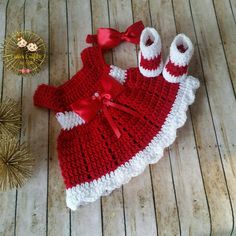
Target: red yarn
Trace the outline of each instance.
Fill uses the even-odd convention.
[[[169,60],[166,66],[165,66],[167,71],[172,75],[178,77],[176,76],[180,76],[187,73],[188,65],[184,66],[180,66],[176,65],[172,62],[170,61],[172,60]]]
[[[151,70],[155,70],[160,66],[161,60],[161,54],[160,54],[153,59],[145,59],[141,53],[141,57],[140,64],[144,69]]]
[[[146,78],[140,73],[138,68],[129,68],[127,72],[126,82],[124,83],[125,91],[115,98],[115,102],[122,105],[137,111],[143,117],[141,119],[121,110],[110,107],[108,109],[113,121],[122,134],[118,140],[105,117],[103,112],[99,112],[94,119],[83,125],[79,125],[69,130],[62,129],[58,138],[58,143],[57,147],[59,156],[59,161],[66,188],[70,188],[79,184],[92,181],[109,173],[128,161],[147,146],[150,142],[159,132],[174,103],[179,87],[179,83],[169,83],[160,75],[154,79]],[[70,111],[70,105],[80,99],[91,96],[97,91],[100,78],[105,74],[109,74],[110,66],[105,63],[100,49],[96,47],[91,47],[83,50],[82,57],[84,67],[72,77],[73,78],[57,88],[45,85],[40,85],[34,96],[34,101],[35,105],[44,107],[61,112]],[[159,58],[154,64],[158,65]]]

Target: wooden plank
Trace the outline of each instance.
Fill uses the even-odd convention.
[[[122,189],[115,190],[111,195],[106,197],[102,197],[101,203],[102,209],[102,219],[103,235],[125,235],[124,221],[123,208],[123,200]],[[92,0],[92,19],[93,33],[96,33],[97,28],[102,27],[109,27],[109,15],[108,2],[105,0],[99,1],[101,0]],[[106,53],[105,58],[108,63],[112,62],[112,53]]]
[[[0,42],[3,43],[5,39],[6,27],[5,28],[6,24],[6,11],[8,0],[4,0],[6,1],[1,1],[0,4],[0,21],[2,24],[2,30],[0,32]],[[3,74],[4,76],[3,71],[3,62],[1,59],[0,64],[0,77],[1,75],[0,84],[0,90],[2,93],[2,88]],[[1,99],[1,95],[0,93],[0,97]],[[0,56],[2,56],[1,54]]]
[[[170,164],[169,159],[169,153],[170,152],[166,151],[163,158],[156,164],[150,166],[153,189],[154,200],[155,204],[156,217],[158,233],[160,235],[178,235],[180,231],[179,230],[179,222],[176,202],[175,198],[174,189],[172,178],[172,173]],[[136,0],[133,2],[133,6],[134,22],[140,19],[144,22],[145,26],[154,27],[159,31],[159,26],[158,28],[156,24],[152,26],[152,19],[150,9],[150,2],[146,0],[141,2]],[[166,222],[168,222],[169,227],[166,227]]]
[[[236,23],[236,0],[229,0],[230,5],[233,15],[235,23]]]
[[[199,164],[198,155],[196,149],[192,124],[190,116],[188,112],[188,120],[185,125],[178,132],[178,137],[174,144],[170,147],[170,157],[173,173],[177,199],[178,205],[179,215],[181,230],[181,235],[193,235],[197,234],[202,235],[210,235],[210,230],[211,226],[210,221],[210,214],[208,208],[206,196],[204,188],[203,181]]]
[[[78,212],[72,212],[71,223],[71,235],[78,236],[76,235],[91,236],[98,236],[102,235],[102,230],[101,213],[100,200],[97,200],[96,202],[89,204],[85,206],[81,206],[77,211]]]
[[[85,41],[87,34],[91,33],[91,15],[90,2],[85,0],[79,2],[75,0],[73,1],[68,1],[68,27],[69,49],[69,63],[70,69],[69,71],[71,76],[77,72],[78,70],[82,68],[82,62],[80,56],[81,51],[89,45]],[[77,235],[89,236],[102,235],[102,229],[101,208],[100,199],[94,203],[89,204],[85,206],[81,207],[76,211],[71,213],[71,234],[76,236]]]
[[[176,10],[176,15],[178,30],[187,31],[193,41],[198,43],[198,47],[200,52],[200,59],[197,50],[195,59],[192,63],[196,66],[192,68],[192,74],[196,75],[202,80],[201,87],[198,92],[198,101],[192,106],[194,128],[197,142],[200,162],[206,190],[210,211],[212,226],[212,234],[215,235],[229,234],[233,226],[233,222],[231,206],[231,202],[229,198],[228,191],[224,176],[226,169],[222,169],[221,156],[219,154],[218,144],[222,147],[228,146],[228,142],[222,142],[220,138],[220,123],[226,125],[228,132],[228,124],[232,124],[232,116],[229,112],[230,107],[234,106],[232,86],[228,74],[218,30],[213,7],[211,1],[206,1],[204,6],[192,0],[190,7],[188,1],[182,1],[181,8],[176,0],[175,8]],[[208,14],[203,13],[204,9],[208,9]],[[191,12],[193,15],[194,25],[191,19]],[[230,170],[236,167],[226,167]],[[217,139],[214,138],[216,129]],[[196,36],[193,32],[195,26]],[[208,95],[210,104],[209,105],[207,99]],[[212,118],[215,123],[212,124]],[[205,80],[203,80],[203,72]],[[230,158],[227,154],[226,158]],[[191,10],[190,15],[188,10]],[[232,180],[236,179],[233,176]],[[201,69],[201,63],[203,71]],[[224,83],[222,80],[224,77]],[[205,83],[207,87],[204,87]],[[211,111],[213,116],[211,117]]]
[[[133,179],[127,184],[123,186],[124,203],[125,211],[125,219],[126,231],[127,235],[157,235],[155,214],[153,198],[151,182],[150,175],[150,171],[148,167],[143,174]],[[109,2],[110,19],[111,27],[117,28],[119,30],[123,31],[133,22],[132,9],[131,1],[127,0],[118,2],[112,1]],[[124,43],[118,47],[113,50],[114,64],[122,68],[128,68],[131,66],[137,66],[137,57],[134,45],[128,43]],[[139,12],[135,12],[136,17]]]
[[[192,61],[192,65],[189,72],[199,78],[201,82],[201,86],[198,91],[196,103],[191,107],[193,122],[200,162],[202,172],[208,201],[212,225],[210,230],[215,233],[226,225],[231,224],[231,211],[229,199],[227,195],[227,190],[224,179],[224,175],[221,164],[214,132],[214,128],[212,122],[211,114],[209,110],[209,106],[206,91],[204,84],[202,70],[201,72],[200,60],[197,47]],[[174,1],[175,16],[177,28],[178,31],[187,33],[196,45],[193,23],[191,20],[191,14],[188,1],[181,1],[181,8],[178,1]],[[223,220],[221,214],[227,215]]]
[[[57,122],[55,118],[55,114],[51,111],[50,118],[49,143],[49,172],[48,195],[48,235],[69,235],[70,231],[70,223],[69,210],[70,209],[66,208],[65,188],[58,163],[56,145],[56,140],[60,130],[59,124]],[[68,59],[67,36],[67,27],[66,6],[66,2],[63,0],[53,0],[49,2],[49,12],[50,16],[49,31],[50,29],[49,38],[50,44],[49,48],[50,52],[50,65],[49,69],[50,73],[50,84],[54,85],[58,85],[64,83],[68,78]]]
[[[22,0],[15,2],[14,0],[10,0],[8,4],[7,11],[7,18],[6,35],[8,35],[18,30],[23,30],[24,28],[24,1]],[[5,97],[9,96],[19,102],[21,102],[21,90],[22,82],[21,77],[13,74],[12,72],[6,70],[4,71],[3,86],[3,97]]]
[[[70,75],[73,76],[77,71],[81,69],[82,65],[82,62],[80,56],[82,50],[90,45],[86,43],[86,38],[87,34],[90,34],[92,29],[91,22],[91,15],[90,2],[85,0],[79,1],[74,0],[70,0],[69,2],[68,0],[68,29],[69,51],[69,55]]]
[[[158,234],[162,235],[178,235],[179,231],[179,222],[177,208],[173,186],[171,169],[169,159],[168,160],[169,153],[166,151],[163,158],[156,164],[150,166],[151,170],[151,174],[153,185],[153,191],[155,204],[156,218],[158,226]],[[133,7],[134,19],[137,20],[141,18],[146,26],[154,27],[158,30],[159,27],[152,25],[152,20],[149,1],[142,1],[141,5],[139,1],[133,1]],[[165,199],[165,204],[163,204],[163,196]],[[167,220],[169,227],[166,227]],[[162,177],[165,176],[165,178]]]
[[[7,2],[2,2],[0,6],[1,18],[1,22],[6,23],[6,29],[3,29],[1,35],[2,39],[4,39],[5,32],[7,35],[17,30],[23,29],[24,25],[24,0],[16,1],[9,1],[7,6]],[[0,204],[0,210],[2,217],[0,217],[0,234],[6,236],[14,234],[15,220],[16,193],[16,190],[13,190],[5,192],[0,192],[0,201],[5,204]],[[2,85],[2,98],[10,97],[15,100],[19,102],[21,101],[21,78],[8,71],[4,69],[4,73],[1,79]],[[7,13],[7,17],[6,22],[4,21]]]
[[[197,37],[200,47],[199,47],[205,78],[205,80],[209,96],[215,129],[216,131],[218,144],[225,175],[227,181],[227,185],[233,210],[232,214],[234,215],[228,218],[228,224],[224,226],[224,230],[228,233],[232,229],[233,234],[235,233],[234,222],[236,211],[235,206],[236,208],[236,181],[235,174],[236,162],[235,158],[236,151],[236,147],[235,143],[236,133],[234,132],[236,124],[235,113],[235,103],[234,92],[232,88],[230,79],[226,63],[219,33],[213,7],[212,2],[207,1],[205,5],[209,14],[205,15],[201,19],[197,16],[196,12],[202,11],[202,6],[201,6],[195,2],[191,2]],[[207,27],[205,23],[206,21],[208,22]]]
[[[216,15],[217,22],[219,27],[223,46],[230,75],[234,88],[235,91],[236,89],[236,57],[235,59],[236,51],[236,30],[234,18],[233,13],[231,9],[230,2],[226,1],[215,0],[213,1]]]
[[[39,84],[44,83],[48,83],[48,65],[45,65],[44,69],[39,73],[31,78],[27,77],[23,78],[22,107],[22,116],[23,122],[21,136],[21,141],[27,141],[33,154],[35,155],[35,167],[33,175],[29,182],[21,189],[18,190],[17,207],[16,230],[16,235],[46,235],[46,228],[47,196],[47,173],[48,151],[48,111],[34,107],[33,102],[33,98],[34,92]],[[34,31],[44,39],[46,44],[48,44],[48,7],[47,0],[38,0],[37,3],[30,1],[25,1],[25,28]]]
[[[131,6],[131,2],[128,0],[123,0],[119,2],[109,0],[109,9],[110,23],[110,27],[114,28],[118,30],[126,30],[126,29],[129,25],[133,23],[132,11]],[[137,66],[136,54],[132,51],[135,51],[135,46],[129,43],[125,43],[120,45],[120,46],[113,49],[113,56],[114,64],[118,65],[120,68],[124,69]]]
[[[178,208],[175,197],[175,189],[174,189],[172,176],[168,149],[164,153],[163,157],[159,160],[157,164],[151,166],[151,171],[153,183],[153,190],[155,202],[156,210],[156,214],[158,226],[158,235],[180,235],[179,219],[178,214]]]
[[[92,11],[92,21],[93,33],[95,34],[98,28],[105,27],[110,27],[109,17],[109,13],[108,4],[107,0],[93,0],[91,1]],[[109,51],[104,54],[104,55],[106,62],[110,63],[111,65],[113,58],[112,51]]]
[[[210,230],[210,222],[206,198],[200,168],[198,161],[198,156],[196,150],[194,149],[195,143],[192,124],[191,123],[191,117],[188,116],[187,122],[184,127],[178,130],[176,142],[170,147],[170,157],[173,174],[174,187],[176,192],[177,203],[180,225],[180,231],[182,235],[187,235],[192,233],[207,234]],[[168,54],[170,45],[176,34],[175,21],[171,2],[163,2],[158,6],[151,5],[151,9],[161,9],[161,12],[156,12],[156,16],[160,17],[161,31],[162,31],[161,35],[165,51],[164,55],[167,55],[163,58],[164,62]],[[167,18],[165,12],[169,13]],[[199,229],[199,225],[201,225],[201,229]]]
[[[124,185],[124,197],[125,211],[126,229],[127,235],[157,235],[156,219],[155,214],[154,202],[153,198],[151,182],[150,177],[150,169],[147,167],[144,172],[140,175],[132,179],[128,184]]]
[[[134,22],[141,20],[145,26],[146,27],[152,27],[152,22],[150,8],[149,1],[147,0],[143,0],[141,1],[137,0],[133,0],[132,3],[133,16]]]
[[[178,132],[176,141],[170,148],[170,160],[173,173],[173,180],[177,203],[180,228],[180,235],[190,235],[196,233],[209,234],[210,228],[210,222],[206,198],[197,153],[195,149],[195,143],[192,124],[191,123],[191,117],[188,117],[186,124]],[[151,1],[150,6],[153,18],[153,22],[159,22],[164,50],[163,59],[165,62],[166,57],[169,53],[169,47],[176,34],[175,21],[171,2],[166,2],[162,1],[158,3]],[[162,228],[164,232],[166,231],[165,226],[166,222],[163,221]],[[162,201],[166,202],[164,194]],[[199,225],[201,225],[201,229],[199,229]],[[164,188],[162,191],[165,192]],[[168,214],[170,214],[167,210]]]

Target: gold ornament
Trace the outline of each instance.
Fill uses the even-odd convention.
[[[16,138],[5,137],[0,139],[0,190],[3,191],[14,188],[20,187],[25,183],[27,179],[31,177],[34,163],[34,159],[32,157],[26,144],[24,143],[20,145]]]
[[[20,130],[21,124],[21,112],[20,107],[14,100],[10,99],[7,99],[2,102],[0,102],[0,137],[9,136],[14,136],[18,135]]]
[[[19,75],[33,75],[39,72],[46,58],[46,47],[44,42],[42,38],[41,38],[36,34],[30,31],[22,31],[18,32],[13,32],[5,41],[2,48],[3,60],[7,69],[10,70]]]

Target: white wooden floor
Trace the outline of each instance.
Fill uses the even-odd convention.
[[[42,36],[48,45],[49,54],[48,62],[43,71],[33,78],[20,78],[4,70],[2,63],[0,63],[0,89],[2,98],[8,96],[21,102],[23,111],[23,123],[21,139],[29,142],[37,160],[33,178],[21,189],[0,193],[0,236],[15,235],[19,236],[44,235],[66,236],[137,235],[143,236],[164,235],[217,235],[221,236],[236,235],[236,105],[235,100],[236,78],[236,0],[91,0],[8,0],[0,0],[0,43],[11,32],[22,29],[30,29]],[[183,32],[190,36],[196,47],[195,53],[191,64],[190,73],[200,79],[201,86],[197,94],[196,102],[188,113],[189,119],[185,126],[179,131],[177,140],[165,153],[164,157],[158,163],[147,168],[143,174],[109,196],[82,208],[76,212],[70,212],[65,206],[64,186],[58,165],[56,149],[56,138],[60,129],[52,113],[32,106],[32,96],[37,86],[42,83],[57,85],[67,80],[81,67],[80,52],[86,47],[85,38],[88,33],[96,32],[96,28],[109,26],[124,30],[128,25],[140,19],[147,25],[157,28],[162,37],[164,56],[168,54],[168,48],[176,32]],[[129,44],[123,44],[107,56],[107,60],[123,68],[136,65],[137,59],[135,47]]]

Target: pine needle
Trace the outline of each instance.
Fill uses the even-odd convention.
[[[28,146],[24,143],[20,145],[16,138],[12,138],[7,136],[0,139],[0,190],[3,191],[14,188],[22,187],[27,180],[31,177],[34,163],[34,159],[29,151]]]
[[[9,136],[14,136],[18,135],[20,130],[21,124],[21,114],[20,107],[15,101],[11,99],[7,99],[2,102],[0,102],[0,137]]]

